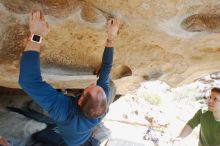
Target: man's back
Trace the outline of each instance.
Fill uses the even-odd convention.
[[[49,115],[53,118],[57,125],[60,133],[65,141],[69,146],[74,145],[74,146],[83,144],[91,135],[93,128],[98,125],[101,121],[103,117],[95,119],[89,119],[81,112],[76,98],[71,99],[67,96],[62,93],[58,92],[48,84],[42,80],[40,69],[40,57],[38,52],[28,51],[23,53],[21,61],[20,73],[20,77],[19,82],[22,87],[27,94],[32,97],[34,101],[38,103],[41,106],[48,111]],[[104,89],[106,95],[109,102],[109,74],[112,66],[113,52],[113,48],[105,48],[103,56],[103,63],[100,70],[100,75],[97,84]]]
[[[46,36],[49,31],[49,27],[42,13],[38,11],[29,14],[29,23],[31,35],[31,40],[29,40],[23,53],[20,64],[20,70],[19,83],[25,92],[37,103],[48,112],[50,116],[55,122],[58,128],[59,134],[54,135],[60,136],[61,135],[65,142],[70,146],[75,146],[83,144],[91,135],[93,128],[99,124],[106,113],[106,103],[111,101],[109,94],[109,75],[111,70],[113,58],[113,49],[112,45],[114,35],[116,35],[119,28],[119,22],[115,19],[109,19],[107,26],[107,30],[108,38],[106,42],[106,46],[103,55],[99,78],[96,85],[89,87],[84,90],[85,93],[89,93],[91,94],[82,95],[79,100],[75,99],[71,99],[63,94],[59,92],[55,89],[49,84],[42,80],[40,68],[40,44],[42,39]],[[91,105],[96,105],[94,106],[83,106],[89,103],[96,103]],[[52,135],[55,133],[52,130]],[[89,99],[92,102],[88,102]],[[53,138],[52,141],[54,143]]]

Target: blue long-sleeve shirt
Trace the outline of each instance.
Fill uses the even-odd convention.
[[[70,146],[77,146],[83,144],[91,135],[93,128],[98,125],[101,121],[103,117],[95,119],[90,119],[84,116],[82,112],[79,109],[76,98],[70,98],[57,91],[49,84],[42,80],[40,68],[40,54],[35,51],[27,51],[23,52],[21,60],[20,67],[19,84],[28,95],[32,97],[34,101],[38,103],[41,107],[48,111],[50,117],[54,119],[61,135],[66,143]],[[111,97],[109,97],[110,92],[109,81],[109,75],[111,70],[113,58],[113,48],[105,48],[102,59],[102,63],[101,67],[98,82],[97,80],[97,85],[103,88],[107,97],[107,102],[109,102]]]

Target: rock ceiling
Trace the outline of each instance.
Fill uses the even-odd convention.
[[[43,77],[57,88],[82,88],[95,81],[94,70],[100,65],[102,53],[105,41],[106,35],[105,29],[106,21],[109,17],[115,17],[121,21],[123,25],[115,41],[115,53],[113,69],[111,75],[112,78],[118,87],[120,92],[127,90],[139,82],[146,80],[152,80],[157,79],[165,81],[170,85],[175,86],[190,82],[205,75],[219,71],[220,65],[220,30],[220,1],[216,0],[158,0],[156,1],[150,0],[50,0],[0,0],[0,69],[1,73],[0,80],[0,85],[5,87],[18,88],[17,84],[19,69],[19,61],[20,55],[26,44],[26,39],[29,34],[28,27],[28,12],[36,10],[40,10],[45,14],[51,30],[47,37],[43,41],[41,61],[42,67]]]

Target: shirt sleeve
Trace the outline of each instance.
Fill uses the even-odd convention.
[[[109,99],[111,98],[110,95],[110,89],[109,76],[112,66],[113,58],[114,48],[112,47],[106,47],[103,54],[101,67],[100,69],[99,78],[97,82],[97,85],[102,87],[104,90],[107,97],[107,101],[108,103],[112,100]]]
[[[21,59],[20,66],[19,83],[20,85],[27,94],[32,97],[32,99],[36,102],[43,108],[48,111],[49,115],[57,122],[61,122],[65,121],[72,116],[73,116],[75,111],[73,103],[70,98],[57,91],[49,84],[42,80],[40,68],[40,55],[38,52],[34,51],[25,51],[27,52],[23,52]]]
[[[200,125],[200,119],[202,114],[202,110],[200,110],[202,109],[198,110],[194,116],[193,117],[193,118],[188,121],[187,124],[193,129],[197,126],[198,126],[199,123]]]

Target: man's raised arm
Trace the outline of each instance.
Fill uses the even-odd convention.
[[[71,106],[68,98],[67,98],[62,94],[58,92],[50,85],[42,80],[40,68],[40,43],[43,37],[45,37],[49,31],[49,28],[47,23],[45,20],[43,15],[38,11],[39,12],[31,13],[29,15],[29,25],[31,34],[31,38],[30,38],[24,51],[21,58],[20,67],[19,83],[20,85],[27,94],[32,97],[34,101],[38,103],[41,107],[48,111],[51,117],[56,121],[65,121],[67,116],[69,116],[68,113],[73,113],[73,109],[70,109],[74,106]]]
[[[109,75],[112,67],[113,57],[114,50],[113,45],[114,38],[117,34],[119,28],[119,24],[118,20],[114,19],[109,19],[107,25],[107,31],[108,37],[106,41],[106,44],[104,52],[102,58],[102,62],[99,74],[99,78],[97,82],[97,85],[101,86],[104,90],[107,97],[108,103],[110,102],[109,89],[110,91],[109,84]]]

